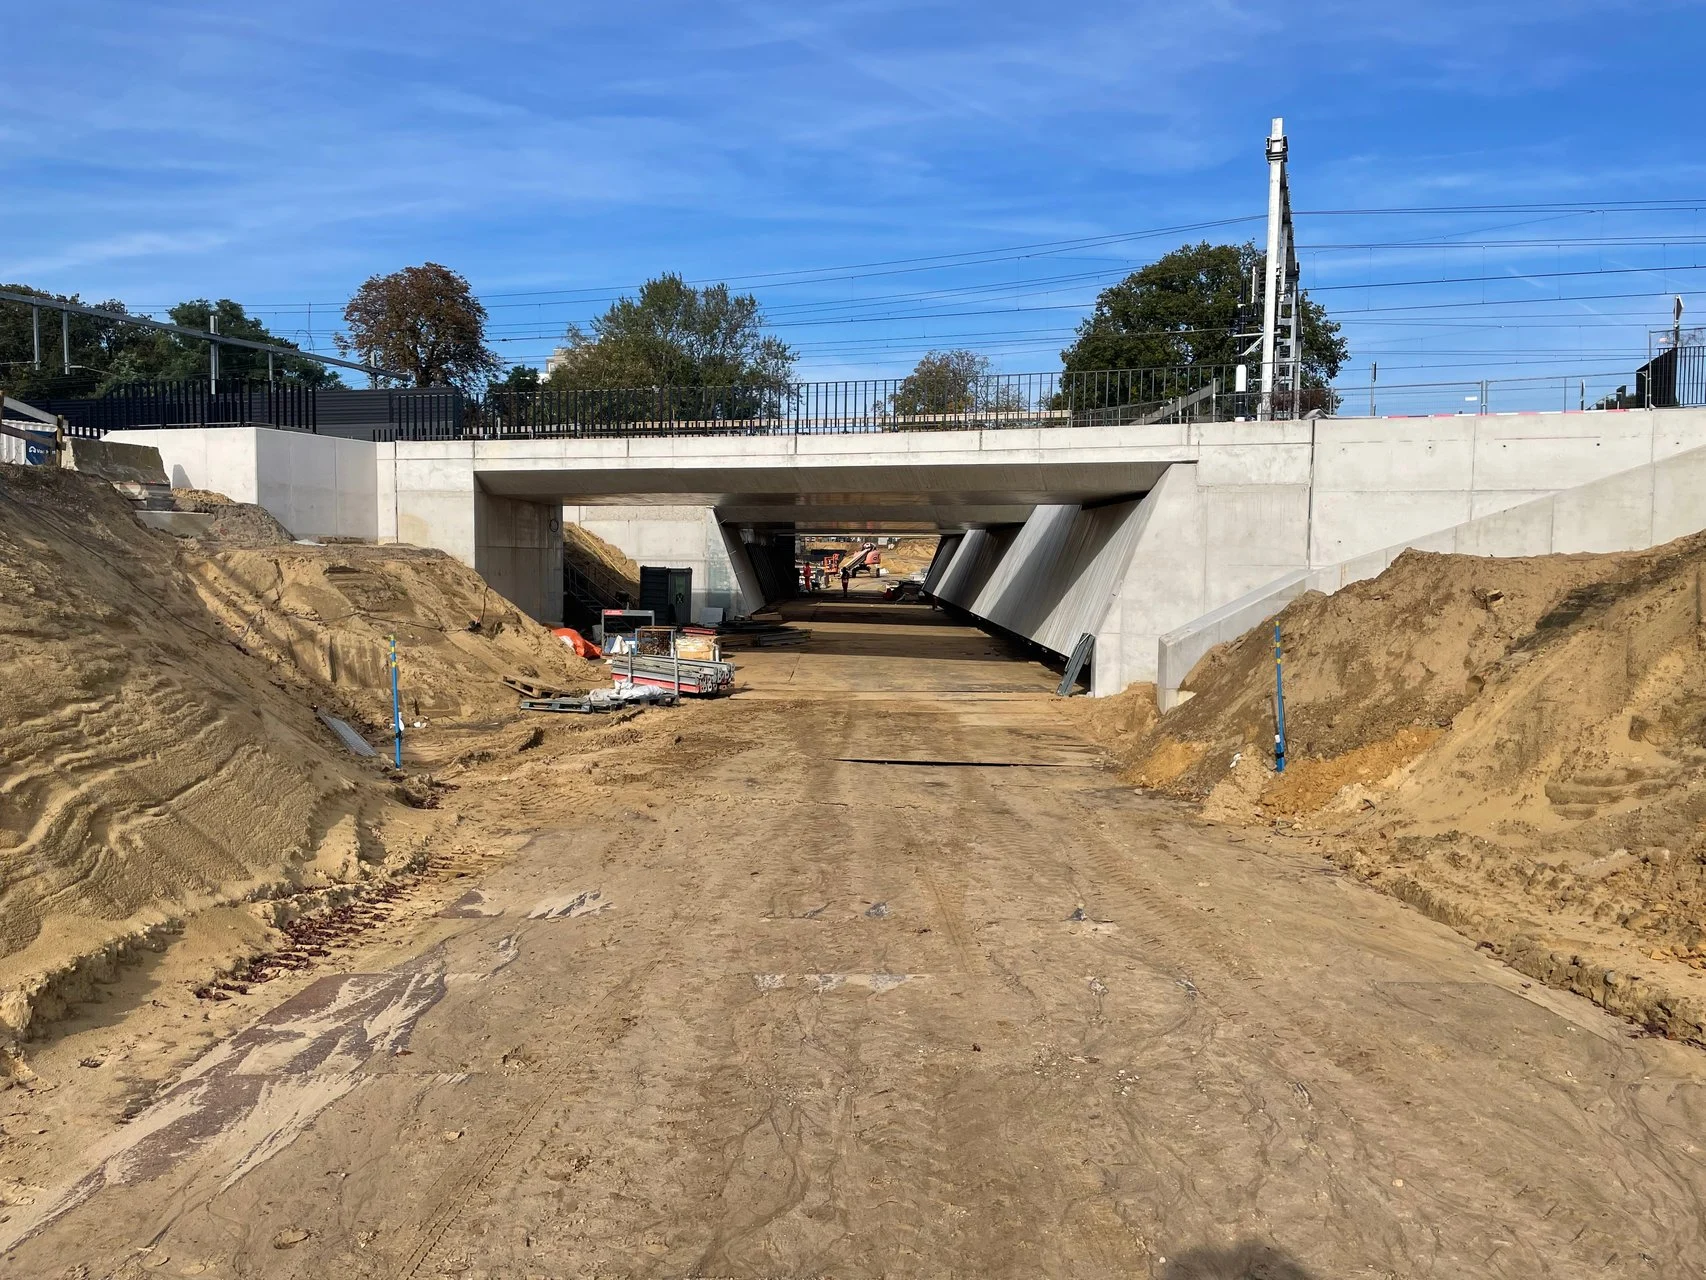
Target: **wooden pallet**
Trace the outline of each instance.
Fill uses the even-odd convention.
[[[570,697],[583,697],[585,694],[578,694],[552,686],[514,676],[506,675],[500,678],[504,684],[529,699],[548,700]]]
[[[568,696],[547,698],[522,698],[519,703],[519,709],[525,711],[535,711],[592,714],[599,710],[584,699]]]

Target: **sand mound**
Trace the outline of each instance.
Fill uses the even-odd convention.
[[[237,502],[218,492],[180,488],[172,493],[174,506],[179,510],[213,515],[213,521],[200,541],[226,546],[258,547],[292,542],[295,535],[260,505]]]
[[[1129,758],[1134,750],[1153,730],[1158,717],[1155,686],[1149,683],[1139,683],[1131,686],[1117,695],[1103,698],[1073,697],[1063,704],[1069,713],[1076,717],[1098,743],[1116,760]]]
[[[574,522],[564,522],[563,529],[565,558],[613,599],[624,594],[631,600],[638,600],[640,571],[638,564],[618,548]]]
[[[256,548],[185,551],[183,561],[207,605],[250,650],[303,690],[309,701],[334,708],[373,731],[389,725],[391,704],[387,635],[397,636],[404,710],[407,720],[452,721],[515,715],[517,695],[500,681],[508,673],[567,689],[582,690],[606,681],[602,668],[579,659],[548,630],[525,616],[468,567],[441,552],[404,546],[282,544]]]
[[[207,611],[176,562],[178,543],[142,528],[109,484],[73,473],[6,466],[0,469],[0,756],[8,763],[0,789],[0,1035],[9,1039],[77,992],[77,981],[204,905],[372,874],[386,856],[378,824],[405,813],[380,778],[348,761],[301,701],[276,689],[263,666],[239,650]]]
[[[1305,596],[1282,612],[1291,764],[1284,775],[1273,774],[1271,624],[1206,657],[1186,682],[1195,697],[1166,715],[1126,753],[1129,780],[1204,800],[1206,815],[1222,821],[1290,820],[1332,836],[1331,855],[1450,923],[1490,938],[1499,948],[1538,950],[1547,979],[1572,968],[1566,954],[1587,947],[1660,960],[1673,957],[1706,969],[1706,536],[1697,535],[1644,553],[1500,560],[1406,552],[1385,574],[1330,597]]]
[[[904,577],[926,571],[935,556],[939,540],[936,536],[901,539],[895,547],[884,549],[882,563],[891,576]]]
[[[1284,641],[1288,743],[1293,761],[1336,758],[1409,729],[1446,726],[1477,692],[1496,663],[1570,592],[1623,572],[1623,557],[1566,556],[1500,560],[1411,552],[1378,578],[1353,585],[1330,597],[1310,592],[1278,615]],[[1198,761],[1165,784],[1186,794],[1204,795],[1227,770],[1234,753],[1271,753],[1274,728],[1272,624],[1265,624],[1203,658],[1184,685],[1195,696],[1163,718],[1154,747],[1170,741],[1198,744]]]

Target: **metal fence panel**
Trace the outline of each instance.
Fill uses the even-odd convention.
[[[81,434],[101,435],[111,431],[134,429],[253,425],[310,431],[316,430],[316,388],[294,382],[222,382],[216,390],[205,380],[139,382],[120,386],[100,396],[50,400],[40,407],[63,417]]]
[[[461,430],[475,438],[877,433],[898,431],[1106,425],[1222,420],[1252,416],[1259,410],[1259,394],[1236,390],[1235,370],[1215,365],[1166,369],[992,375],[967,383],[933,386],[917,378],[825,381],[765,387],[670,387],[574,390],[551,388],[497,391],[464,406]],[[398,439],[438,439],[445,419],[439,415],[426,422],[397,418]],[[1331,406],[1332,391],[1317,388],[1303,392],[1300,411]],[[1289,403],[1275,406],[1281,416],[1292,416]]]

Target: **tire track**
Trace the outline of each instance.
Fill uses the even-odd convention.
[[[418,1241],[392,1274],[398,1280],[412,1280],[439,1250],[449,1232],[456,1227],[473,1197],[480,1192],[553,1104],[561,1102],[570,1090],[563,1082],[540,1086],[510,1128],[488,1141],[474,1160],[462,1168],[461,1177],[442,1194],[438,1206],[428,1212]],[[664,963],[662,956],[642,964],[603,995],[577,1019],[564,1028],[560,1043],[572,1043],[578,1034],[609,1013],[617,998],[630,992]],[[560,1054],[545,1064],[545,1068],[558,1082],[566,1078],[567,1054]]]

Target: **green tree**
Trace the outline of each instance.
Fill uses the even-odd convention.
[[[500,359],[485,344],[486,311],[463,276],[439,264],[430,262],[366,280],[346,305],[344,316],[348,332],[336,338],[341,353],[356,352],[365,362],[408,374],[415,386],[457,386],[473,392],[502,367]]]
[[[27,304],[0,303],[0,385],[17,398],[90,395],[108,378],[110,368],[120,360],[142,331],[139,327],[75,314],[68,317],[71,372],[65,372],[61,314],[44,309],[39,312],[41,339],[41,366],[35,367],[32,310]],[[56,295],[22,284],[4,284],[3,290],[82,305],[95,305],[122,315],[126,310],[121,302],[86,303],[77,295]]]
[[[1067,372],[1249,364],[1252,369],[1252,386],[1259,380],[1260,354],[1244,355],[1254,338],[1237,336],[1260,330],[1260,315],[1247,300],[1253,270],[1258,272],[1266,256],[1254,245],[1211,245],[1206,242],[1178,249],[1100,293],[1092,314],[1079,325],[1074,343],[1061,354]],[[1303,293],[1301,297],[1303,360],[1302,379],[1305,387],[1328,387],[1346,358],[1347,344],[1323,307]]]
[[[210,377],[209,343],[196,339],[128,325],[133,333],[121,349],[112,353],[102,385],[106,386],[141,380],[196,380]],[[196,299],[177,304],[167,313],[170,322],[189,329],[208,332],[210,318],[217,318],[220,335],[293,347],[297,345],[273,334],[232,299]],[[221,384],[238,381],[265,382],[269,374],[267,353],[242,347],[220,346],[219,373]],[[316,386],[340,385],[340,378],[325,366],[309,359],[275,354],[271,373],[276,379]]]
[[[36,369],[31,310],[26,304],[0,303],[0,381],[14,394],[24,398],[97,394],[127,382],[158,379],[204,379],[209,373],[208,343],[124,322],[74,314],[69,319],[72,372],[66,374],[60,313],[41,311],[42,362]],[[222,334],[288,346],[295,345],[272,334],[237,303],[225,298],[216,303],[196,299],[170,309],[171,322],[204,331],[210,314],[218,316]],[[267,354],[233,347],[221,348],[221,379],[264,380],[267,374]],[[322,386],[337,384],[337,377],[312,359],[276,356],[275,377]],[[5,290],[84,305],[77,296],[52,295],[25,285],[7,284]],[[128,314],[122,301],[105,301],[97,306],[118,316]]]
[[[919,360],[891,397],[891,408],[896,415],[913,416],[940,414],[959,415],[1013,410],[1019,406],[1020,398],[1015,390],[992,379],[988,358],[964,348],[943,351],[932,350]]]
[[[787,387],[796,355],[782,340],[765,333],[762,311],[753,295],[733,295],[723,283],[695,289],[675,273],[645,282],[636,298],[622,298],[586,328],[569,325],[561,359],[548,380],[550,386],[567,389],[604,390],[639,388],[740,388],[753,392],[780,393]]]
[[[541,386],[541,378],[539,370],[525,365],[517,365],[511,367],[502,378],[493,378],[488,384],[488,393],[513,392],[534,392]]]

